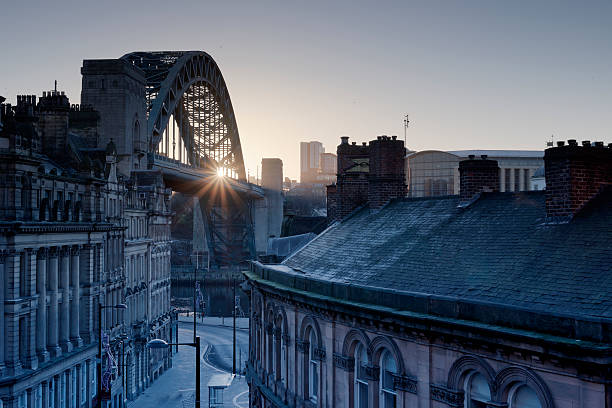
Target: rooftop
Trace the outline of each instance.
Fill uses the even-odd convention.
[[[487,319],[506,321],[511,318],[502,314],[500,310],[520,310],[548,317],[544,320],[551,330],[559,332],[561,324],[550,315],[604,324],[607,328],[587,338],[612,336],[612,188],[606,188],[569,222],[555,223],[546,219],[544,192],[506,193],[484,193],[467,208],[460,208],[458,196],[435,198],[395,200],[376,213],[363,208],[347,219],[332,226],[276,267],[263,267],[288,276],[278,280],[298,286],[318,288],[329,284],[331,289],[315,289],[327,294],[345,293],[350,298],[359,287],[371,292],[360,294],[361,301],[401,309],[431,310],[433,299],[482,305],[498,312],[487,315]],[[485,315],[484,309],[462,308],[456,305],[438,313],[458,316],[465,312],[475,320]],[[396,301],[383,294],[390,292],[396,294]],[[522,322],[534,326],[533,322]]]

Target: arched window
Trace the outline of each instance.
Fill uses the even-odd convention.
[[[281,340],[281,381],[284,386],[287,387],[287,373],[288,369],[287,360],[287,345],[286,343],[287,333],[283,333],[283,337]]]
[[[367,358],[367,353],[365,347],[360,343],[355,347],[354,358],[355,363],[354,371],[355,369],[354,378],[354,408],[368,408],[368,381],[366,376]]]
[[[526,385],[522,384],[518,384],[512,388],[509,394],[509,408],[542,408],[542,405],[536,393],[533,389]]]
[[[490,388],[486,378],[481,374],[475,371],[474,371],[466,376],[464,389],[465,401],[464,407],[469,408],[486,408],[487,404],[485,403],[491,400]]]
[[[309,399],[316,404],[319,390],[319,362],[315,356],[315,349],[317,344],[317,340],[313,330],[311,329],[309,339],[309,352],[308,356],[309,358],[308,383]]]
[[[397,394],[394,387],[394,379],[393,375],[397,375],[397,365],[392,353],[386,350],[381,354],[380,363],[380,382],[379,380],[380,388],[380,408],[395,408],[396,406]]]

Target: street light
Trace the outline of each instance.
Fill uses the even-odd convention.
[[[154,349],[167,349],[171,346],[180,346],[178,345],[195,347],[196,351],[196,376],[195,380],[196,384],[195,389],[195,408],[200,408],[200,342],[200,336],[195,336],[195,343],[169,343],[164,340],[159,338],[151,340],[147,343],[147,347]]]
[[[98,313],[99,335],[98,353],[97,376],[97,407],[100,408],[102,407],[102,394],[101,396],[102,388],[102,335],[103,331],[102,322],[102,309],[110,308],[126,310],[128,308],[126,304],[108,305],[103,305],[100,303],[98,303]]]

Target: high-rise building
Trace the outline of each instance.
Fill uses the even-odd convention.
[[[300,182],[305,183],[310,183],[314,182],[319,171],[320,167],[321,153],[325,152],[323,145],[317,141],[313,141],[309,142],[300,142]]]

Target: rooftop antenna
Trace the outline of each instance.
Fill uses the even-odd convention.
[[[405,148],[407,144],[407,129],[409,126],[409,116],[407,113],[404,117],[403,121],[404,131],[404,136]]]
[[[55,80],[54,83],[54,88],[56,94],[57,92],[57,80]]]
[[[551,135],[551,137],[550,141],[547,141],[546,144],[547,147],[553,147],[554,145],[554,135],[555,134]]]

